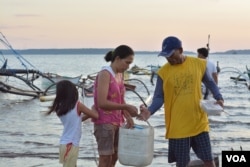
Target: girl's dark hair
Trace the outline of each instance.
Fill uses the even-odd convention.
[[[134,51],[129,46],[125,45],[121,45],[117,47],[114,51],[110,51],[106,54],[104,58],[106,61],[107,62],[111,61],[112,62],[114,61],[117,56],[121,58],[122,59],[123,59],[131,55],[134,55]]]
[[[50,109],[47,113],[48,114],[50,114],[55,111],[58,117],[64,115],[72,109],[74,108],[76,103],[78,99],[78,92],[76,86],[71,82],[67,80],[62,80],[56,84],[56,96]]]

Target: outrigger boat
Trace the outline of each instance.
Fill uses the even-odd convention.
[[[5,69],[1,68],[0,71],[0,76],[5,76],[5,78],[0,80],[0,91],[4,93],[9,93],[19,95],[28,96],[37,97],[40,95],[45,93],[43,90],[36,85],[35,86],[34,82],[39,76],[46,77],[39,71],[31,69],[32,70],[16,69]],[[16,86],[12,85],[11,85],[7,82],[11,79],[9,78],[14,78],[20,81],[28,87],[29,88],[20,88],[18,84]]]
[[[83,75],[81,75],[74,77],[65,76],[54,73],[49,73],[50,72],[46,73],[43,73],[43,75],[47,76],[42,79],[42,84],[43,88],[48,88],[51,84],[56,83],[63,80],[68,80],[75,84],[76,85],[77,85],[81,82],[82,76]]]
[[[10,68],[7,59],[4,57],[3,52],[1,52],[3,64],[0,69],[0,91],[4,93],[6,93],[25,96],[36,97],[34,98],[39,97],[43,95],[50,95],[55,93],[55,89],[52,89],[55,84],[59,81],[64,79],[72,81],[72,82],[77,85],[81,83],[80,82],[81,76],[74,77],[70,77],[62,76],[56,74],[50,75],[47,73],[42,72],[35,67],[21,55],[16,51],[14,50],[8,41],[2,33],[0,31],[0,42],[8,49],[12,51],[12,53],[20,63],[20,67],[16,68]],[[42,85],[38,80],[40,78],[46,80],[47,84],[46,86]],[[15,67],[17,67],[16,64]]]
[[[229,73],[234,73],[239,74],[235,77],[232,77],[231,75],[230,79],[231,79],[236,83],[234,84],[238,84],[238,83],[246,85],[249,90],[250,90],[250,71],[246,65],[246,71],[243,72],[238,69],[234,67],[226,67],[222,68],[220,73],[231,72]]]
[[[244,73],[240,72],[240,74],[236,77],[230,77],[230,79],[232,79],[236,81],[246,81],[250,80],[250,69],[248,69],[247,65],[246,67],[246,71],[242,72]]]
[[[157,71],[162,67],[158,65],[147,65],[147,67],[145,68],[140,68],[139,66],[135,65],[133,66],[128,70],[127,69],[126,73],[136,75],[149,75],[150,77],[150,81],[153,86],[154,84],[153,80],[157,75]]]
[[[20,68],[10,68],[6,59],[1,51],[4,62],[0,70],[0,91],[4,93],[8,93],[13,94],[26,96],[37,97],[41,94],[45,93],[44,92],[39,86],[35,84],[35,82],[39,77],[43,77],[47,78],[52,81],[50,78],[49,78],[36,68],[29,62],[17,52],[14,50],[8,41],[2,33],[0,32],[1,36],[0,38],[0,42],[6,47],[11,50],[14,55],[17,59],[20,62],[21,66]]]
[[[128,73],[136,75],[151,75],[152,73],[156,73],[159,69],[161,66],[157,65],[159,66],[153,65],[147,65],[147,67],[143,68],[140,67],[136,65],[132,66],[129,70],[127,70]]]
[[[143,68],[138,67],[140,66],[135,65],[128,70],[127,71],[128,73],[136,75],[151,75],[151,71],[149,69]]]

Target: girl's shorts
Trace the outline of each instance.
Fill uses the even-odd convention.
[[[65,145],[61,144],[59,148],[59,162],[63,164],[63,167],[75,167],[77,163],[77,160],[79,151],[79,147],[74,146],[71,142],[70,144]]]

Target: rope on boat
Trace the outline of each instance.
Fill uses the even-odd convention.
[[[123,81],[126,81],[124,82],[129,81],[127,82],[132,81],[134,80],[139,82],[143,85],[146,90],[148,95],[150,95],[150,93],[147,87],[144,83],[145,82],[140,81],[142,80],[131,78],[133,79],[127,79]]]
[[[25,68],[26,69],[28,69],[27,64],[36,69],[38,69],[27,60],[22,56],[15,50],[13,48],[6,38],[1,31],[0,33],[2,37],[1,39],[0,37],[0,41],[13,52],[16,57]]]

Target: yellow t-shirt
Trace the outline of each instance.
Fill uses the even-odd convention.
[[[163,81],[164,103],[165,116],[166,132],[166,138],[184,138],[194,136],[200,133],[205,131],[209,131],[209,124],[207,114],[201,109],[200,105],[200,101],[202,97],[201,88],[201,84],[202,78],[205,72],[206,66],[206,61],[204,60],[192,57],[186,57],[185,61],[181,64],[175,65],[166,64],[158,71],[158,75],[160,76]]]

